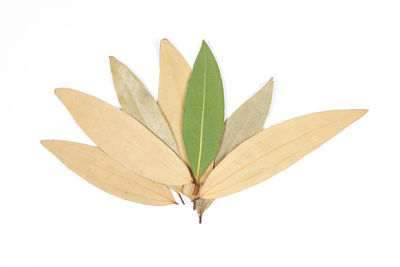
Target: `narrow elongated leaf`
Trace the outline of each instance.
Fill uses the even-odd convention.
[[[216,157],[215,162],[216,165],[229,153],[241,143],[262,130],[264,124],[269,111],[272,96],[273,86],[273,79],[271,78],[265,86],[236,110],[226,121],[220,149]]]
[[[95,186],[115,196],[128,200],[144,204],[157,206],[173,204],[175,203],[173,196],[167,186],[158,183],[145,178],[127,169],[102,151],[98,147],[72,142],[57,140],[43,140],[42,144],[70,169]]]
[[[185,100],[182,126],[184,142],[187,154],[194,177],[197,182],[214,159],[219,148],[224,126],[224,99],[222,82],[219,69],[216,61],[211,51],[204,41],[194,64],[193,70],[189,80],[187,93]]]
[[[149,179],[168,185],[180,185],[192,182],[190,172],[186,166],[174,152],[144,126],[125,112],[102,101],[96,98],[78,91],[63,88],[56,90],[56,94],[67,108],[78,124],[83,130],[101,149],[128,169]]]
[[[262,130],[264,124],[268,114],[272,98],[273,84],[273,79],[271,78],[266,85],[237,109],[226,121],[220,149],[215,160],[215,166],[228,154],[241,143]],[[212,199],[200,199],[198,207],[198,212],[200,217],[210,206],[214,200]],[[190,186],[189,184],[184,186]],[[203,185],[205,180],[204,178]]]
[[[307,154],[314,150],[365,114],[368,110],[335,110],[310,114],[295,118],[269,128],[257,134],[240,145],[233,151],[225,157],[209,176],[206,181],[199,194],[201,198],[209,199],[213,199],[229,195],[235,193],[259,183],[278,173],[291,165]]]
[[[145,126],[177,153],[179,152],[175,139],[163,114],[160,108],[152,96],[140,80],[123,64],[114,57],[110,57],[110,62],[113,79],[118,98],[122,108],[125,111]]]
[[[179,52],[171,44],[167,39],[163,39],[160,44],[160,71],[159,80],[158,103],[166,118],[170,126],[176,141],[181,159],[188,165],[189,165],[183,140],[182,131],[182,121],[184,104],[188,82],[191,72],[191,68]]]

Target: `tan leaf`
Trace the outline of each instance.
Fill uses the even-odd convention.
[[[94,97],[75,90],[61,88],[56,90],[56,94],[67,108],[78,124],[83,130],[101,149],[128,169],[149,179],[168,185],[180,185],[189,183],[192,181],[190,172],[186,165],[180,160],[178,156],[144,126],[125,112],[102,101]]]
[[[152,96],[141,81],[123,64],[114,57],[110,57],[110,63],[114,84],[121,107],[125,111],[145,126],[177,153],[179,152],[175,139],[167,122],[160,108]]]
[[[272,77],[265,86],[243,104],[227,119],[221,144],[221,146],[215,160],[216,165],[229,153],[241,143],[255,134],[262,130],[264,124],[269,111],[272,96],[273,86],[274,83]]]
[[[178,146],[181,159],[188,165],[188,161],[182,135],[182,123],[183,109],[187,88],[187,84],[190,76],[191,70],[188,64],[178,51],[170,43],[167,39],[163,39],[160,44],[160,72],[159,81],[158,102],[171,128]]]
[[[70,169],[93,185],[115,196],[128,200],[144,204],[159,206],[163,205],[176,204],[172,195],[168,187],[145,178],[127,169],[102,151],[98,147],[72,142],[57,140],[43,140],[41,143]]]
[[[212,172],[207,179],[199,194],[201,198],[209,199],[213,199],[229,195],[235,193],[259,183],[267,179],[285,169],[307,154],[314,150],[365,114],[368,110],[335,110],[310,114],[295,118],[269,128],[257,134],[240,145],[220,162]]]

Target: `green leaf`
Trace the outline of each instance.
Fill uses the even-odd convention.
[[[189,80],[187,94],[186,94],[182,124],[183,138],[187,154],[194,177],[197,182],[214,159],[218,151],[224,127],[224,98],[222,81],[219,69],[216,61],[210,49],[203,40],[202,46],[194,64],[192,73]]]

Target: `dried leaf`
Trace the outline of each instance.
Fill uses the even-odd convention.
[[[163,205],[176,204],[172,195],[167,186],[155,182],[145,178],[127,169],[102,151],[97,147],[87,145],[73,142],[57,140],[43,140],[42,144],[70,169],[93,185],[115,196],[128,200],[144,204],[159,206]]]
[[[266,85],[237,109],[226,121],[220,149],[216,157],[215,162],[216,165],[228,154],[241,143],[262,130],[264,124],[269,111],[270,105],[272,98],[273,85],[274,83],[272,77]],[[214,200],[212,199],[200,199],[199,202],[198,214],[201,217],[205,210],[208,209]]]
[[[189,166],[189,165],[183,140],[182,131],[182,126],[183,108],[186,94],[187,86],[191,71],[191,68],[179,52],[171,44],[166,38],[160,41],[160,71],[159,80],[158,103],[166,118],[175,138],[177,144],[179,157]],[[173,186],[172,189],[179,194],[183,190],[182,186]]]
[[[219,148],[224,126],[224,99],[222,81],[217,63],[211,51],[204,41],[194,64],[193,70],[189,80],[187,93],[185,100],[182,127],[184,142],[187,154],[193,174],[197,182],[204,173],[214,159],[217,153]]]
[[[123,64],[114,57],[110,57],[110,63],[114,84],[121,107],[125,111],[145,126],[164,142],[173,150],[178,154],[178,148],[175,139],[163,114],[160,108],[152,96],[141,81]]]
[[[101,149],[128,169],[145,177],[154,181],[169,185],[180,185],[189,183],[192,181],[190,172],[184,163],[180,160],[178,156],[144,126],[125,112],[102,101],[89,95],[74,90],[61,88],[56,90],[56,94],[67,108],[78,124],[83,130]]]
[[[368,110],[335,110],[310,114],[295,118],[269,128],[257,134],[240,145],[220,162],[209,176],[201,189],[199,194],[201,198],[209,199],[213,199],[226,196],[240,191],[259,183],[267,179],[285,169],[307,154],[314,150],[365,114]]]
[[[215,162],[216,165],[228,154],[241,143],[262,130],[264,124],[269,111],[272,96],[273,86],[273,79],[271,78],[267,84],[243,104],[227,119],[222,140],[220,149],[216,157]]]
[[[176,141],[181,159],[188,165],[189,165],[183,140],[182,131],[182,121],[184,104],[188,82],[191,72],[191,68],[179,52],[170,43],[167,39],[163,39],[160,44],[160,73],[159,80],[158,103],[166,118],[170,126]]]

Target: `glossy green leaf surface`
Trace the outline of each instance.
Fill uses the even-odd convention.
[[[222,81],[219,69],[216,61],[208,45],[203,41],[202,46],[194,64],[192,72],[188,84],[188,89],[186,94],[182,124],[183,137],[187,155],[189,160],[193,175],[197,181],[202,175],[214,159],[217,153],[219,148],[224,127],[224,98]]]

